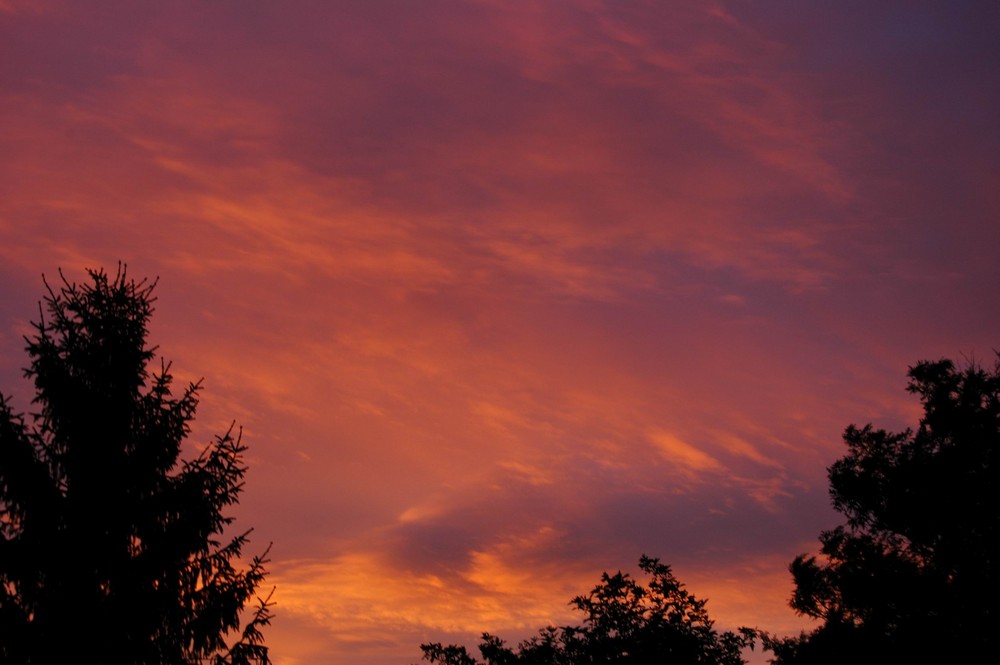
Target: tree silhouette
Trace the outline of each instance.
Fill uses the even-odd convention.
[[[771,642],[779,663],[890,662],[960,662],[980,653],[995,653],[998,642],[995,626],[998,573],[998,526],[1000,522],[1000,479],[996,459],[1000,446],[1000,361],[989,372],[972,363],[959,369],[949,360],[920,363],[910,369],[908,390],[920,396],[924,413],[917,430],[893,433],[870,426],[846,428],[844,438],[849,453],[828,469],[833,506],[847,517],[846,525],[821,533],[821,557],[799,555],[791,565],[796,587],[791,604],[798,612],[822,620],[823,624],[809,635]]]
[[[651,576],[648,586],[643,586],[627,574],[603,575],[601,583],[587,595],[572,599],[571,605],[586,615],[582,626],[547,627],[513,649],[496,637],[484,632],[479,650],[486,665],[574,665],[612,663],[643,665],[647,663],[736,665],[745,663],[740,651],[745,647],[752,647],[755,630],[742,629],[737,633],[716,631],[705,607],[706,601],[695,599],[672,574],[670,567],[643,555],[639,564],[642,571]],[[421,645],[425,660],[440,665],[477,665],[478,661],[463,646],[433,643]]]
[[[129,280],[122,266],[112,279],[102,271],[89,271],[90,282],[79,286],[64,279],[57,291],[47,284],[46,306],[26,343],[31,362],[24,374],[34,382],[36,412],[28,424],[0,397],[0,661],[18,663],[190,664],[204,662],[237,665],[269,662],[260,629],[269,622],[271,602],[257,597],[241,632],[241,615],[265,575],[266,551],[241,569],[238,562],[249,532],[223,537],[232,520],[223,511],[237,502],[245,471],[240,431],[231,428],[193,459],[181,461],[181,449],[197,404],[198,384],[189,385],[178,398],[171,394],[170,366],[162,361],[157,372],[147,370],[156,349],[147,347],[147,325],[153,310],[153,282]]]

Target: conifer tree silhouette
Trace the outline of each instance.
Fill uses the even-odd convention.
[[[192,384],[174,397],[169,364],[160,360],[158,371],[149,371],[157,349],[147,346],[147,326],[153,310],[155,282],[130,280],[121,264],[113,278],[101,270],[89,271],[89,282],[78,285],[63,278],[56,290],[46,282],[45,307],[26,345],[31,364],[24,372],[34,382],[36,412],[25,421],[0,394],[0,662],[44,664],[78,662],[155,665],[213,662],[219,665],[264,664],[270,662],[260,629],[272,618],[270,596],[260,599],[255,592],[265,576],[266,550],[242,569],[238,563],[249,533],[225,534],[233,519],[224,512],[238,501],[246,469],[240,430],[232,427],[193,459],[181,460],[181,447],[196,409],[199,384]],[[249,605],[245,623],[240,614]]]

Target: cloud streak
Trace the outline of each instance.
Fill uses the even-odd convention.
[[[785,606],[791,585],[784,566],[835,520],[826,496],[825,468],[840,454],[839,433],[848,422],[911,426],[918,410],[902,390],[905,367],[921,358],[991,353],[996,331],[998,173],[995,7],[988,3],[846,6],[580,2],[292,3],[176,3],[142,6],[18,1],[0,3],[0,326],[0,386],[28,408],[20,337],[42,291],[39,275],[128,261],[130,273],[161,277],[152,334],[181,381],[207,379],[192,446],[239,419],[254,458],[239,518],[273,548],[279,615],[269,636],[277,663],[412,663],[422,640],[473,639],[481,629],[521,638],[546,623],[570,621],[566,601],[595,584],[602,570],[627,569],[644,552],[668,562],[725,627],[746,623],[790,632],[805,624]]]

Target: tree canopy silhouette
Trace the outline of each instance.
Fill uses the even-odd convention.
[[[800,555],[791,565],[796,587],[791,605],[799,612],[823,621],[811,634],[772,643],[778,663],[904,662],[962,662],[979,653],[997,653],[998,635],[995,627],[998,574],[998,527],[1000,523],[1000,480],[996,458],[1000,448],[1000,361],[989,372],[972,363],[959,369],[949,360],[920,363],[910,369],[908,390],[920,397],[924,412],[917,429],[894,433],[871,427],[849,426],[843,436],[849,453],[828,469],[833,506],[847,517],[847,524],[821,534],[821,557]]]
[[[232,427],[191,460],[181,460],[181,448],[196,409],[199,384],[191,384],[178,396],[172,395],[170,365],[161,360],[157,371],[148,370],[156,350],[147,346],[147,325],[153,310],[155,282],[130,280],[122,266],[113,278],[103,271],[89,271],[90,282],[78,285],[63,278],[58,290],[47,284],[46,307],[26,343],[31,365],[24,372],[34,383],[36,412],[27,423],[0,394],[0,662],[25,663],[191,664],[203,662],[236,665],[270,662],[260,629],[269,622],[271,602],[255,595],[265,575],[266,551],[242,568],[238,562],[249,532],[225,536],[232,519],[224,511],[237,502],[246,470],[240,433]]]
[[[752,646],[755,631],[743,628],[737,633],[716,631],[705,607],[706,601],[697,599],[673,576],[670,567],[644,555],[639,564],[642,571],[650,576],[649,586],[644,586],[628,575],[619,572],[614,575],[603,574],[600,584],[588,594],[571,600],[571,605],[586,615],[582,626],[547,627],[513,649],[496,637],[484,632],[479,648],[485,665],[575,665],[609,663],[644,665],[648,663],[733,665],[746,663],[741,654],[743,647]],[[438,665],[479,665],[463,645],[421,644],[425,660]]]

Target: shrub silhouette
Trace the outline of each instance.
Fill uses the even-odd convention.
[[[641,665],[649,663],[738,665],[744,663],[740,650],[752,645],[755,631],[744,628],[737,632],[717,632],[705,608],[706,601],[697,599],[673,576],[670,567],[644,555],[639,561],[640,569],[651,577],[648,586],[644,586],[628,575],[619,572],[614,575],[603,574],[600,584],[587,595],[574,598],[571,604],[586,615],[581,626],[549,627],[512,649],[496,636],[483,634],[479,649],[485,665],[581,665],[587,663],[613,663]],[[425,660],[438,665],[477,665],[478,661],[463,646],[433,643],[421,645]]]

